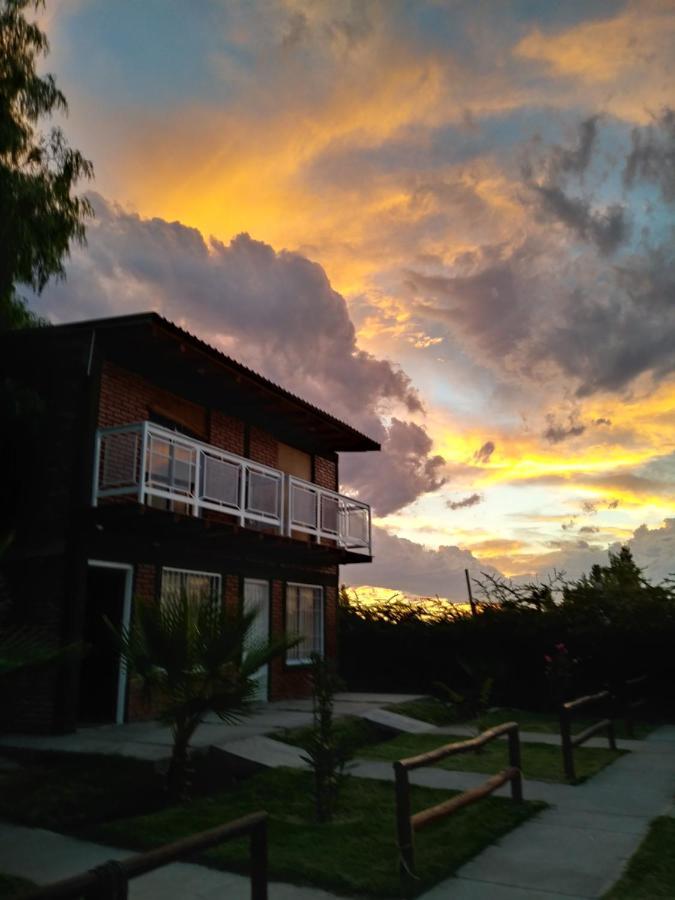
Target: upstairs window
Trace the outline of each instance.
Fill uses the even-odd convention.
[[[286,591],[286,632],[290,635],[301,635],[302,639],[299,644],[288,650],[286,660],[288,665],[297,665],[309,663],[312,653],[323,654],[324,609],[323,594],[323,588],[319,586],[299,584],[288,584]]]

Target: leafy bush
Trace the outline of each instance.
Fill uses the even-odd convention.
[[[655,587],[645,580],[627,548],[610,556],[607,566],[594,566],[589,574],[572,583],[559,576],[550,583],[518,586],[488,578],[481,584],[485,597],[476,616],[458,615],[430,620],[411,608],[387,610],[340,604],[340,672],[350,689],[428,693],[434,682],[452,686],[452,691],[464,696],[476,687],[466,668],[493,679],[491,703],[535,710],[553,709],[560,700],[606,687],[618,691],[625,680],[645,673],[650,675],[647,690],[661,711],[671,714],[671,686],[675,679],[675,591],[669,582]],[[558,676],[556,690],[552,690],[551,665],[559,645],[563,645],[570,665],[555,664]]]

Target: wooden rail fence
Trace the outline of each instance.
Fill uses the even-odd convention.
[[[647,674],[624,681],[623,700],[623,709],[625,724],[625,729],[627,737],[632,738],[635,736],[634,727],[634,711],[639,708],[645,705],[647,701],[644,694],[637,695],[639,688],[645,688],[648,678]]]
[[[469,740],[445,745],[429,752],[394,762],[397,834],[399,853],[399,871],[403,896],[409,896],[413,881],[417,879],[414,855],[414,833],[468,805],[486,797],[508,781],[511,783],[511,794],[513,801],[519,803],[523,801],[519,725],[515,722],[508,722],[492,728]],[[450,756],[477,750],[489,742],[504,736],[508,736],[508,749],[509,767],[491,777],[478,787],[466,791],[446,801],[416,813],[411,814],[409,771],[426,765],[430,765]]]
[[[147,852],[118,861],[112,860],[81,874],[40,888],[26,896],[25,900],[74,900],[79,897],[88,900],[128,900],[128,882],[132,879],[174,862],[216,846],[225,841],[246,835],[250,836],[251,884],[251,900],[267,900],[267,812],[257,812],[228,823],[188,837]]]
[[[578,710],[590,705],[598,704],[604,701],[607,707],[611,708],[612,698],[610,692],[605,690],[592,695],[584,696],[562,704],[560,711],[560,723],[561,745],[565,777],[572,782],[576,782],[576,773],[574,759],[574,748],[579,746],[599,732],[606,730],[610,749],[615,750],[616,746],[613,718],[603,718],[576,735],[572,734],[572,720],[574,715]]]

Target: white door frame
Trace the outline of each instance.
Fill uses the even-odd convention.
[[[255,578],[243,578],[243,587],[242,606],[245,613],[246,609],[246,584],[262,585],[266,588],[267,598],[267,637],[269,637],[269,632],[271,617],[271,580]],[[264,702],[268,702],[269,698],[269,663],[259,670],[260,673],[264,673],[260,678],[255,680],[264,683],[264,696],[255,698]]]
[[[121,629],[125,630],[129,628],[131,613],[134,566],[130,564],[113,562],[104,560],[88,559],[87,566],[120,570],[125,571],[125,578]],[[127,680],[127,666],[125,658],[120,656],[115,723],[122,724],[125,720],[125,707]]]

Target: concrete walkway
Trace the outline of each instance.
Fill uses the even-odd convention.
[[[30,879],[41,886],[81,873],[112,859],[117,860],[133,855],[129,851],[82,841],[46,830],[25,828],[0,822],[0,872]],[[134,900],[250,900],[250,882],[247,877],[188,863],[174,863],[132,880],[130,884],[129,897]],[[269,884],[269,900],[334,900],[333,895],[319,889],[275,882]]]
[[[168,760],[172,744],[170,728],[153,721],[123,724],[80,728],[72,734],[60,735],[36,735],[14,734],[0,735],[0,748],[77,753],[96,753],[128,756],[158,762]],[[225,724],[215,716],[208,717],[195,734],[191,745],[198,751],[213,747],[221,748],[230,743],[272,734],[276,731],[310,725],[312,721],[312,701],[308,699],[271,702],[261,705],[238,724]],[[384,706],[418,698],[419,695],[348,692],[335,694],[334,716],[361,716],[379,710]],[[277,765],[287,765],[280,760]]]

